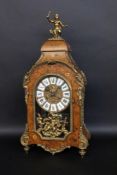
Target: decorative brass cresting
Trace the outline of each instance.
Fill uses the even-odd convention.
[[[52,29],[50,29],[50,33],[52,34],[54,38],[59,38],[61,34],[62,30],[62,28],[66,27],[67,26],[69,25],[64,25],[60,19],[59,16],[59,14],[55,14],[53,19],[50,19],[51,11],[49,11],[49,12],[46,18],[47,18],[48,22],[54,25],[54,28]]]

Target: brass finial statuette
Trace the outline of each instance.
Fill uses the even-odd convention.
[[[53,24],[54,26],[54,28],[49,30],[51,34],[52,34],[54,38],[56,38],[60,37],[62,31],[62,27],[63,28],[67,26],[69,25],[64,25],[60,19],[59,16],[59,14],[55,14],[53,19],[50,19],[51,11],[49,11],[48,15],[46,17],[49,23]]]

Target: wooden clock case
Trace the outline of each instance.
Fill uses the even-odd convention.
[[[84,74],[75,63],[71,55],[71,50],[69,45],[65,40],[60,37],[58,38],[53,38],[49,39],[42,45],[41,50],[41,55],[40,57],[30,70],[25,76],[24,80],[25,96],[25,100],[27,108],[27,121],[25,130],[22,136],[21,137],[21,143],[24,147],[24,148],[27,152],[29,149],[29,145],[35,144],[38,146],[40,146],[46,150],[53,154],[61,151],[65,149],[66,148],[74,147],[79,148],[79,151],[82,156],[85,154],[88,145],[88,141],[90,137],[90,135],[85,125],[84,120],[84,97],[86,81],[86,78]],[[46,75],[59,75],[65,79],[69,84],[71,89],[72,95],[71,99],[72,115],[71,113],[72,122],[71,120],[72,129],[71,131],[66,138],[57,140],[53,138],[48,139],[44,139],[37,133],[35,125],[36,119],[35,121],[36,116],[35,111],[35,89],[37,84],[41,78],[45,76]]]

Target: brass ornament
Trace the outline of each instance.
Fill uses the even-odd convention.
[[[67,26],[69,25],[64,25],[60,19],[59,16],[59,14],[55,14],[53,19],[50,19],[51,10],[50,12],[49,10],[49,12],[46,18],[47,18],[48,22],[52,24],[53,24],[54,28],[53,26],[53,29],[50,29],[50,32],[54,38],[60,38],[61,32],[62,32],[62,28],[66,27]]]
[[[52,138],[50,139],[56,138],[63,134],[65,136],[69,133],[67,129],[66,128],[67,123],[68,125],[67,118],[62,119],[62,115],[57,113],[48,113],[48,116],[45,118],[43,118],[39,113],[37,119],[38,126],[37,133],[38,133],[43,137]]]
[[[49,152],[53,155],[60,152],[64,151],[66,148],[70,148],[70,146],[63,146],[56,148],[50,148],[47,146],[39,144],[37,144],[37,146],[42,147],[45,151]]]
[[[22,135],[20,140],[22,145],[26,147],[28,146],[29,142],[28,128],[28,125],[26,124],[25,130],[23,134],[24,135]]]
[[[85,125],[84,120],[84,100],[85,88],[86,87],[82,86],[78,88],[78,93],[77,94],[79,99],[79,103],[81,108],[81,121],[80,125],[81,123],[80,130],[79,145],[79,150],[80,148],[79,152],[82,158],[83,158],[84,154],[85,155],[87,147],[88,147],[88,140],[84,134],[83,132],[83,128],[84,126],[86,130],[89,135],[90,135]]]
[[[80,141],[79,146],[79,150],[80,148],[79,152],[82,158],[83,158],[84,154],[85,155],[87,147],[88,147],[88,141],[84,134],[83,133],[83,129],[84,128],[80,127],[80,134],[79,143]]]

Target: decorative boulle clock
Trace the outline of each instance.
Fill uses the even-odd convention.
[[[34,144],[41,147],[47,151],[51,152],[53,154],[61,151],[66,148],[75,147],[79,148],[79,152],[82,157],[85,153],[87,148],[90,135],[84,123],[84,97],[86,81],[86,78],[83,72],[76,65],[70,53],[71,51],[70,47],[66,41],[61,37],[61,30],[66,26],[60,20],[58,14],[55,14],[54,18],[50,20],[50,12],[47,17],[48,21],[55,26],[50,31],[52,37],[43,44],[41,48],[41,56],[37,61],[32,67],[30,71],[26,74],[24,78],[25,98],[26,103],[27,107],[27,122],[25,130],[21,138],[21,143],[26,151],[30,150],[29,149],[29,145]]]

